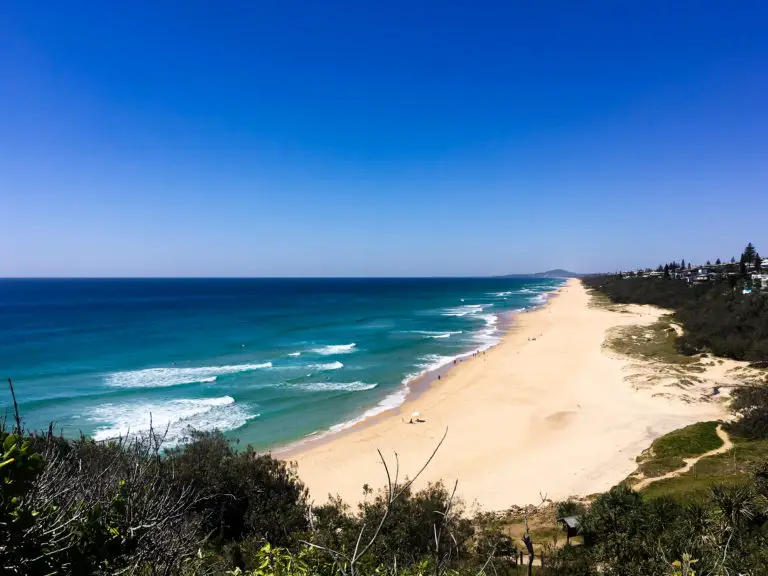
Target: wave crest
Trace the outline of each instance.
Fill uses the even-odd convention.
[[[230,396],[223,397],[199,399],[180,399],[157,403],[147,402],[127,402],[102,404],[90,412],[89,420],[101,424],[93,433],[94,440],[104,440],[121,436],[134,435],[149,431],[150,427],[158,431],[168,430],[165,440],[167,445],[173,445],[182,440],[189,428],[206,431],[217,429],[224,431],[238,428],[259,414],[251,415]]]
[[[296,384],[292,386],[303,390],[320,392],[327,391],[339,391],[352,392],[370,390],[377,387],[376,383],[370,384],[358,381],[346,383],[338,382],[328,382],[306,383]]]
[[[448,332],[433,331],[417,330],[411,332],[415,334],[419,334],[430,338],[437,339],[441,339],[448,338],[454,335],[462,334],[464,331],[446,331]]]
[[[317,371],[325,371],[336,370],[340,369],[344,367],[343,363],[339,361],[328,363],[311,365],[310,368]]]
[[[106,384],[113,387],[130,388],[144,388],[165,387],[199,382],[204,383],[214,382],[220,376],[273,367],[271,361],[266,363],[186,368],[154,368],[132,371],[116,372],[106,376]]]
[[[328,345],[321,348],[313,349],[312,352],[316,354],[323,355],[330,355],[345,354],[350,353],[355,351],[356,343],[350,343],[352,344],[336,345]]]

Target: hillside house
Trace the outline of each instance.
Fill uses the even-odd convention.
[[[762,290],[768,290],[768,272],[763,274],[752,274],[751,277],[753,282],[753,286],[758,287]]]

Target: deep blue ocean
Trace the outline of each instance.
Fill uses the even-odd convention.
[[[413,377],[451,362],[460,355],[486,349],[498,342],[500,316],[539,305],[563,281],[554,279],[135,279],[45,280],[0,280],[0,375],[14,380],[22,416],[29,428],[44,428],[52,421],[70,437],[82,432],[99,439],[146,430],[151,423],[160,430],[169,425],[168,442],[177,442],[189,427],[208,430],[216,428],[262,449],[340,428],[402,403]],[[0,389],[0,411],[10,407],[10,394]]]

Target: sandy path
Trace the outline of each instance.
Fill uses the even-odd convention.
[[[385,478],[376,450],[380,448],[391,461],[396,450],[402,471],[409,474],[418,470],[448,427],[448,438],[416,486],[441,479],[450,484],[459,479],[459,494],[469,503],[476,502],[486,509],[500,509],[539,501],[540,492],[554,499],[603,491],[627,477],[636,467],[635,459],[656,437],[697,421],[719,419],[724,415],[720,402],[687,402],[665,389],[662,397],[652,386],[637,390],[625,379],[634,362],[605,352],[602,346],[606,330],[617,325],[653,323],[661,312],[649,307],[629,306],[623,312],[590,306],[590,297],[579,281],[572,281],[544,308],[518,315],[514,326],[502,343],[483,356],[466,360],[422,395],[368,423],[326,440],[312,443],[278,456],[297,461],[299,476],[306,482],[316,503],[324,502],[329,493],[341,495],[348,503],[361,500],[363,483],[381,487]],[[412,411],[420,411],[427,422],[413,425],[403,422]]]
[[[709,457],[729,451],[734,446],[728,434],[722,429],[722,425],[717,425],[716,432],[719,438],[723,441],[723,446],[705,453],[696,457],[684,459],[685,466],[659,477],[645,478],[633,486],[634,490],[639,491],[656,482],[667,479],[677,477],[690,471],[697,462],[705,458]]]

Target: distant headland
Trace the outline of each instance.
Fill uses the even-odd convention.
[[[500,278],[579,278],[585,276],[585,274],[577,273],[561,269],[554,269],[543,272],[524,274],[512,274],[497,276]]]

